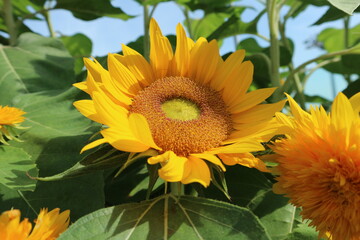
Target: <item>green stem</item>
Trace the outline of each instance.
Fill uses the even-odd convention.
[[[327,65],[328,64],[336,62],[339,62],[341,60],[340,57],[338,57],[331,59],[322,61],[322,62],[317,65],[311,69],[309,71],[306,75],[303,80],[303,84],[305,85],[308,80],[313,73],[320,68],[321,68]]]
[[[155,11],[157,6],[159,5],[157,4],[155,4],[152,8],[149,15],[149,19],[151,19]]]
[[[349,41],[350,35],[350,31],[349,26],[350,20],[350,16],[345,16],[344,19],[344,48],[346,49],[350,47],[350,39]],[[348,84],[349,83],[351,82],[350,75],[351,74],[344,74],[344,77]],[[333,93],[334,92],[337,90],[333,89]],[[335,84],[332,84],[332,86],[335,86]],[[331,79],[334,80],[334,78]]]
[[[166,240],[168,239],[168,204],[169,198],[167,195],[164,200],[164,232],[163,239]]]
[[[296,74],[298,73],[294,74],[292,79],[288,79],[287,81],[293,80],[294,81],[294,85],[296,90],[298,99],[297,99],[300,105],[304,110],[306,106],[305,105],[306,101],[304,93],[304,88],[302,83],[298,74]],[[281,37],[282,42],[285,48],[287,48],[291,53],[291,47],[289,42],[285,34],[285,30],[286,22],[288,18],[284,18],[284,22],[279,24],[279,29]],[[289,70],[291,73],[294,69],[294,66],[292,62],[291,61],[288,65]],[[276,95],[279,97],[281,97],[281,95]],[[274,99],[277,100],[281,100],[279,99]],[[278,94],[282,94],[281,92]]]
[[[50,37],[54,38],[56,37],[53,27],[51,20],[49,11],[47,11],[49,10],[45,11],[44,10],[43,15],[45,18],[49,32],[50,33]]]
[[[13,17],[13,9],[12,7],[11,0],[2,0],[4,1],[3,6],[4,18],[8,31],[10,39],[9,40],[10,45],[13,46],[16,44],[18,31]]]
[[[186,6],[185,8],[184,6],[183,11],[183,15],[184,13],[186,23],[188,27],[189,36],[192,40],[193,39],[193,35],[191,23],[189,15],[189,12]]]
[[[171,182],[170,185],[171,193],[175,196],[179,196],[183,195],[184,191],[184,188],[182,183],[180,182]]]
[[[279,87],[280,85],[280,77],[279,73],[280,63],[279,40],[278,39],[279,30],[278,26],[279,20],[279,7],[277,7],[276,0],[267,0],[267,6],[268,20],[270,32],[270,55],[271,61],[270,70],[271,82],[273,87]],[[273,98],[278,99],[276,95],[280,94],[277,92]]]
[[[344,48],[349,48],[350,44],[349,37],[350,31],[349,33],[349,28],[350,16],[345,16],[344,19]]]
[[[38,215],[38,211],[37,213],[36,211],[30,203],[25,197],[21,191],[19,190],[17,190],[17,191],[19,195],[25,202],[29,207],[35,214],[36,215]]]
[[[268,42],[270,42],[270,39],[258,33],[254,34],[254,35]]]
[[[144,48],[144,57],[148,60],[149,60],[150,52],[150,44],[149,27],[150,22],[149,13],[149,7],[148,5],[144,5],[143,7],[144,15],[144,20],[143,18],[144,24],[144,46],[143,44]]]
[[[292,81],[288,81],[289,79],[293,78],[293,75],[301,71],[309,64],[322,60],[328,59],[334,57],[348,54],[352,54],[353,52],[358,51],[360,50],[359,47],[355,48],[355,47],[352,48],[343,50],[330,53],[326,54],[320,56],[307,61],[302,64],[296,68],[291,72],[287,78],[287,80],[284,85],[281,86],[279,90],[280,92],[284,92],[288,91],[290,82]]]

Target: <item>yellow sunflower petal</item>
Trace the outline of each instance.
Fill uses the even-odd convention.
[[[9,240],[26,240],[32,228],[32,226],[30,222],[26,218],[22,221],[20,221],[21,214],[19,210],[15,209],[14,209],[7,211],[3,212],[0,216],[0,239]]]
[[[331,116],[334,124],[340,128],[348,128],[352,125],[351,124],[356,116],[353,109],[351,104],[347,97],[342,93],[340,92],[336,97],[332,105],[331,112]]]
[[[190,56],[190,70],[189,75],[191,79],[198,82],[202,84],[206,84],[210,81],[214,74],[217,68],[220,59],[218,46],[216,41],[214,40],[209,43],[203,38],[199,38],[192,49]]]
[[[88,89],[88,87],[86,81],[82,81],[84,82],[74,83],[73,86],[89,94]]]
[[[163,78],[167,73],[170,62],[173,57],[173,53],[171,45],[168,39],[162,35],[161,29],[159,27],[157,23],[154,19],[151,19],[150,24],[150,62],[153,68],[155,75],[156,79]]]
[[[171,67],[168,72],[168,75],[173,76],[186,76],[187,73],[189,68],[190,62],[190,52],[188,44],[188,39],[186,35],[185,31],[180,22],[177,26],[176,31],[176,46],[175,57],[174,57],[172,62]]]
[[[291,110],[293,116],[298,119],[304,119],[309,117],[309,114],[305,111],[301,109],[301,108],[291,96],[286,93],[284,94],[287,96],[288,100]]]
[[[149,149],[148,145],[142,142],[130,132],[124,132],[116,128],[107,128],[109,129],[102,130],[101,133],[107,142],[117,149],[122,151],[131,152],[141,152],[145,151]]]
[[[349,100],[355,112],[355,113],[359,114],[360,110],[360,92],[352,96]]]
[[[78,110],[78,111],[86,117],[90,119],[99,123],[103,123],[101,121],[101,117],[98,116],[94,106],[94,102],[91,100],[80,100],[73,103],[73,104]]]
[[[251,152],[260,151],[264,150],[264,147],[257,141],[253,139],[241,139],[235,143],[211,149],[212,150],[207,151],[207,153],[215,154],[224,153],[238,153]]]
[[[84,153],[83,152],[96,147],[109,141],[105,140],[107,139],[102,138],[97,140],[96,140],[88,144],[81,149],[80,153]]]
[[[69,224],[70,219],[69,218],[70,211],[68,210],[61,213],[59,207],[49,212],[47,209],[42,209],[39,214],[36,220],[36,224],[33,230],[27,240],[45,240],[56,239],[60,234],[66,230]]]
[[[252,81],[254,68],[252,63],[249,61],[244,61],[238,68],[234,69],[234,71],[227,82],[224,89],[223,90],[223,94],[224,100],[230,108],[234,105],[236,105],[239,103],[239,99],[242,98],[249,88]]]
[[[270,172],[267,168],[265,163],[259,159],[255,157],[250,153],[229,153],[225,154],[217,154],[226,165],[233,165],[237,164],[251,168],[255,168],[261,171],[266,172]]]
[[[213,79],[210,83],[211,87],[218,91],[220,91],[230,82],[232,82],[234,77],[237,77],[236,73],[240,67],[245,56],[245,51],[243,50],[237,50],[228,57],[219,69],[215,74]],[[238,82],[241,79],[237,79]]]
[[[126,66],[142,85],[144,87],[148,86],[150,84],[154,81],[155,81],[155,77],[152,69],[151,66],[141,54],[127,46],[123,44],[122,47],[122,51],[123,49],[124,56],[119,55],[114,53],[114,57]]]
[[[94,92],[93,95],[93,100],[95,109],[98,114],[99,122],[100,122],[108,126],[118,126],[122,124],[123,124],[124,120],[127,116],[128,112],[129,111],[124,108],[114,103],[106,94],[98,92]]]
[[[151,164],[161,163],[162,167],[160,168],[158,172],[160,177],[166,181],[171,182],[178,182],[182,180],[184,176],[185,170],[186,172],[185,165],[187,161],[188,163],[188,159],[186,157],[182,157],[178,156],[173,152],[172,151],[168,151],[164,153],[163,154],[152,157],[148,159],[148,163]]]
[[[101,82],[101,72],[103,71],[103,67],[99,63],[95,61],[95,62],[87,58],[84,58],[84,64],[89,73],[90,73],[95,80]]]
[[[130,128],[136,137],[141,140],[141,142],[147,145],[152,148],[156,149],[161,150],[156,144],[153,139],[148,123],[146,119],[143,115],[135,113],[131,113],[133,114],[130,114],[129,119]]]
[[[240,99],[238,103],[229,107],[229,111],[233,114],[245,111],[261,103],[266,99],[271,96],[271,94],[277,89],[275,88],[263,88],[265,89],[260,89],[253,91],[250,92],[246,94]]]
[[[201,184],[205,187],[209,186],[211,178],[210,175],[210,171],[206,163],[201,159],[194,156],[189,156],[188,159],[189,160],[185,162],[185,169],[189,170],[188,176],[184,178],[180,181],[184,184],[187,184],[195,182],[197,182]]]
[[[223,145],[232,143],[240,141],[242,141],[242,139],[251,138],[258,139],[264,141],[264,142],[270,140],[274,135],[279,134],[283,134],[284,132],[283,131],[284,125],[280,123],[274,117],[273,119],[260,122],[249,123],[238,125],[236,129],[232,132],[228,138],[222,142]]]
[[[191,156],[195,156],[195,157],[203,159],[208,161],[216,165],[220,166],[223,171],[224,171],[225,173],[226,169],[220,160],[213,154],[202,153],[200,154],[191,154]]]
[[[234,124],[249,123],[262,120],[271,119],[275,112],[280,111],[283,107],[287,100],[283,100],[276,103],[270,104],[264,104],[258,105],[246,111],[237,114],[233,114],[232,116],[234,123]]]
[[[113,86],[117,85],[119,89],[120,88],[122,92],[124,92],[130,96],[135,96],[142,88],[139,83],[138,79],[134,76],[130,70],[119,61],[117,60],[113,54],[109,54],[108,57],[108,65],[109,73],[113,80]]]

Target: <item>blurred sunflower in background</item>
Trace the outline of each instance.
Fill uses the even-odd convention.
[[[13,140],[18,140],[16,137],[17,135],[15,131],[16,128],[21,129],[20,123],[21,123],[25,120],[24,116],[25,112],[15,107],[3,106],[0,105],[0,142],[4,144],[7,144],[6,139]],[[5,140],[4,135],[6,138]]]
[[[21,214],[19,210],[14,209],[4,212],[0,215],[0,239],[3,240],[53,240],[57,238],[60,234],[66,230],[68,226],[70,221],[69,217],[70,211],[68,210],[64,211],[60,214],[60,209],[56,208],[49,212],[47,209],[41,209],[41,210],[35,222],[33,229],[31,224],[26,217],[24,220],[20,221]]]
[[[333,240],[351,240],[360,239],[360,115],[360,92],[349,99],[340,92],[335,99],[329,114],[321,107],[311,108],[310,113],[304,112],[290,96],[288,97],[293,117],[289,117],[281,113],[276,114],[278,119],[285,127],[287,138],[275,142],[272,148],[276,152],[278,165],[276,168],[277,182],[274,186],[274,191],[279,194],[285,194],[295,206],[302,208],[301,216],[311,221],[310,225],[315,226],[319,233],[319,237],[326,237]]]
[[[119,150],[132,153],[139,153],[151,149],[156,152],[155,156],[148,158],[148,164],[161,164],[159,176],[169,182],[181,182],[185,184],[197,182],[206,187],[210,184],[211,176],[208,164],[212,164],[222,171],[226,170],[223,164],[230,165],[240,164],[267,172],[265,164],[250,152],[265,150],[261,142],[268,141],[276,132],[278,125],[273,117],[276,112],[282,109],[285,101],[271,104],[261,104],[274,92],[275,88],[268,88],[247,92],[252,82],[253,66],[249,61],[244,61],[245,51],[239,50],[230,55],[225,61],[221,58],[216,40],[208,41],[204,38],[200,38],[195,42],[187,37],[184,28],[179,24],[176,30],[176,49],[175,54],[168,39],[163,36],[157,22],[152,19],[150,23],[150,59],[149,63],[141,54],[126,46],[122,45],[123,55],[108,54],[108,71],[95,60],[84,59],[89,73],[85,82],[74,84],[91,96],[91,100],[81,100],[74,103],[75,107],[85,116],[96,122],[103,124],[104,128],[101,132],[102,138],[85,146],[82,151],[90,149],[107,142]]]

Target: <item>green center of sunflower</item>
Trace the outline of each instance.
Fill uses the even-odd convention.
[[[196,119],[200,116],[200,110],[198,106],[193,102],[189,100],[181,98],[176,98],[165,101],[161,106],[161,107],[167,117],[171,119],[178,120],[186,121]]]
[[[149,86],[138,93],[131,106],[130,112],[139,113],[143,115],[147,120],[155,143],[165,151],[172,151],[179,156],[187,156],[192,153],[201,153],[212,148],[218,147],[229,135],[232,130],[232,123],[231,116],[226,110],[227,108],[220,93],[207,86],[204,86],[188,78],[182,77],[167,77],[157,80]]]

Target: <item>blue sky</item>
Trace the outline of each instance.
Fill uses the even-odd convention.
[[[75,18],[69,12],[62,10],[57,10],[51,11],[51,17],[55,31],[63,35],[72,35],[76,33],[82,33],[88,36],[93,42],[93,56],[103,56],[109,53],[121,51],[121,44],[133,41],[143,34],[143,20],[142,16],[143,10],[139,4],[132,0],[113,0],[112,5],[119,7],[128,14],[136,17],[127,21],[123,21],[118,19],[104,18],[91,21],[82,21]],[[294,42],[296,47],[293,58],[295,67],[306,61],[322,54],[321,50],[313,48],[307,49],[305,43],[306,40],[314,39],[321,30],[330,27],[342,28],[342,21],[336,21],[323,24],[319,26],[311,26],[328,9],[325,7],[309,7],[306,11],[300,14],[297,18],[289,20],[287,26],[287,34]],[[177,23],[184,21],[184,17],[178,6],[171,2],[160,3],[155,11],[153,16],[158,22],[164,34],[174,34]],[[330,80],[330,74],[324,70],[317,70],[309,80],[305,88],[306,93],[312,95],[320,95],[329,99],[333,98],[332,90]],[[36,32],[46,36],[49,34],[46,26],[44,22],[34,21],[28,21],[29,26]],[[269,35],[266,16],[263,16],[258,23],[258,29],[261,34],[265,36]],[[221,48],[221,53],[223,54],[234,50],[234,44],[233,39],[227,39]],[[346,86],[345,81],[339,76],[335,76],[336,88],[337,92],[343,90]],[[256,11],[248,9],[242,15],[244,21],[249,21],[256,16]],[[244,0],[240,2],[243,5],[253,6],[258,9],[263,8],[259,2],[252,0]],[[352,17],[351,23],[352,27],[360,22],[359,14]],[[202,11],[197,11],[190,16],[198,18],[202,16]],[[239,41],[249,37],[250,36],[245,34],[237,37]]]

